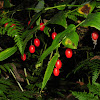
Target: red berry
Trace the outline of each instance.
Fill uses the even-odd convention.
[[[53,32],[51,36],[53,40],[54,40],[57,34],[56,32]]]
[[[53,72],[55,76],[58,76],[60,72],[58,68],[54,68]]]
[[[34,45],[30,45],[29,49],[30,53],[34,53],[35,51],[35,46]]]
[[[6,27],[8,24],[9,23],[5,23],[4,27]]]
[[[12,24],[10,27],[17,26],[14,24]]]
[[[92,36],[93,40],[97,40],[99,36],[98,32],[96,31],[95,30],[92,34]]]
[[[26,54],[23,54],[23,57],[21,54],[21,58],[24,62],[26,59]]]
[[[29,25],[31,21],[28,21],[28,27]],[[33,26],[33,24],[31,27],[32,30]]]
[[[45,26],[44,23],[40,23],[40,30],[43,31],[44,31]]]
[[[62,64],[61,60],[57,60],[56,65],[55,63],[56,68],[60,69],[62,66]]]
[[[72,49],[68,48],[67,50],[66,48],[65,54],[67,58],[71,58],[73,53],[72,54]]]
[[[35,40],[34,38],[34,45],[37,47],[39,47],[40,43],[40,41],[37,37]]]

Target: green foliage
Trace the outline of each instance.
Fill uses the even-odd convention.
[[[46,70],[45,73],[42,84],[41,91],[42,91],[50,77],[53,71],[54,67],[55,64],[58,58],[58,53],[57,53],[51,58],[50,62],[49,62]]]
[[[88,16],[84,23],[81,25],[86,27],[87,26],[89,26],[94,27],[99,30],[100,30],[100,26],[99,25],[100,21],[99,16],[100,18],[100,13],[98,12],[96,13],[92,13],[89,15]],[[95,21],[94,22],[94,20],[95,20]]]
[[[56,1],[50,0],[52,1],[36,0],[26,0],[16,7],[10,9],[11,5],[11,4],[8,0],[4,0],[4,8],[2,13],[1,11],[0,20],[0,35],[11,37],[15,41],[15,45],[12,47],[8,47],[4,50],[0,52],[0,61],[2,61],[1,65],[0,66],[0,70],[5,72],[9,71],[9,73],[12,67],[8,64],[6,59],[7,59],[11,56],[16,52],[16,55],[20,55],[16,48],[20,49],[19,50],[21,55],[23,55],[25,51],[27,55],[28,55],[26,63],[22,63],[19,58],[18,60],[16,57],[9,61],[12,62],[18,62],[21,67],[23,68],[23,66],[28,69],[29,75],[24,76],[22,77],[26,80],[23,84],[22,82],[22,86],[25,87],[23,92],[21,92],[16,84],[11,84],[15,82],[15,81],[9,82],[10,79],[6,80],[5,80],[1,78],[0,81],[0,99],[2,100],[2,98],[6,100],[8,99],[15,100],[22,100],[37,99],[37,97],[41,98],[41,94],[39,94],[40,88],[42,94],[43,90],[44,89],[47,83],[50,78],[54,68],[54,66],[57,60],[60,55],[59,48],[62,47],[61,42],[65,47],[73,49],[77,49],[79,40],[79,36],[76,30],[77,27],[82,25],[83,26],[88,26],[93,27],[99,30],[100,30],[99,22],[100,13],[98,12],[95,13],[95,5],[99,11],[99,9],[98,9],[100,5],[96,6],[96,1],[83,0],[81,1],[77,0],[73,1],[73,0]],[[89,84],[88,83],[89,93],[85,92],[72,92],[75,96],[81,100],[87,100],[87,98],[92,100],[96,100],[100,97],[99,83],[95,83],[99,75],[99,69],[100,71],[99,65],[100,65],[99,61],[95,60],[89,61],[89,59],[85,59],[87,60],[81,62],[72,72],[76,73],[78,71],[82,69],[83,70],[89,70],[89,74],[93,73],[92,81],[93,85]],[[29,44],[27,43],[31,43],[31,42],[33,38],[37,38],[39,35],[43,43],[39,49],[35,53],[37,54],[28,54],[28,50]],[[63,30],[57,29],[58,33],[54,40],[53,40],[51,44],[50,45],[49,41],[50,34],[56,25],[57,27],[61,26]],[[79,8],[83,6],[88,3],[89,3],[90,7],[90,12],[87,11],[89,8],[82,9],[88,12],[88,13],[84,12],[82,13],[78,12]],[[23,16],[23,17],[24,21],[18,21],[17,17],[23,14],[23,12],[27,15]],[[45,28],[43,32],[40,31],[40,23],[43,22],[45,26]],[[31,21],[29,25],[24,25],[27,23],[27,19]],[[60,91],[56,93],[60,95],[63,97],[63,95]],[[34,28],[32,29],[30,28],[32,24],[34,24]],[[82,22],[78,24],[78,20],[83,20]],[[50,61],[47,61],[48,59],[48,55],[50,55]],[[41,35],[47,35],[46,39]],[[52,52],[55,52],[56,49],[56,51],[55,55],[52,55]],[[45,60],[43,59],[47,59],[45,61],[49,63],[46,65],[48,63],[42,62]],[[7,23],[8,23],[6,27],[3,26]],[[44,50],[40,48],[44,46]],[[25,83],[25,82],[29,85],[27,87]],[[24,17],[30,14],[29,15],[28,19],[27,17]],[[13,23],[14,25],[15,26],[11,27]],[[90,13],[93,11],[94,9],[94,13]],[[47,22],[45,24],[45,18]],[[43,78],[43,75],[44,71],[45,73]],[[24,6],[24,3],[28,3],[26,4]],[[98,91],[95,91],[95,87],[96,89]],[[35,94],[36,93],[35,97],[33,94]],[[16,82],[18,83],[17,79]],[[49,3],[52,2],[52,4]]]
[[[95,81],[96,81],[99,75],[99,71],[98,73],[97,70],[93,72],[92,84],[89,83],[87,86],[89,90],[89,94],[88,92],[75,92],[77,91],[74,92],[73,90],[72,94],[77,98],[80,100],[89,100],[87,99],[95,100],[99,100],[100,96],[100,83],[96,83]]]
[[[12,48],[7,48],[7,49],[1,52],[0,53],[0,61],[2,61],[6,59],[12,55],[17,51],[17,47],[10,47]]]

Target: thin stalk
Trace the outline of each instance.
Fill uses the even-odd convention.
[[[11,74],[12,74],[16,81],[18,85],[22,92],[24,91],[21,85],[17,80],[16,77],[11,69],[10,70]]]
[[[27,75],[26,68],[24,68],[24,71],[26,79],[28,85],[30,85],[28,78],[27,80]]]

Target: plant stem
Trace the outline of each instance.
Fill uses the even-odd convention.
[[[26,79],[28,85],[30,85],[28,78],[27,80],[27,75],[26,68],[24,68],[24,71]]]
[[[17,80],[16,77],[11,69],[10,70],[11,74],[12,74],[16,81],[18,85],[22,92],[24,91],[21,85]]]

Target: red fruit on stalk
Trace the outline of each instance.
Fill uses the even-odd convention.
[[[97,40],[99,36],[98,32],[96,31],[95,30],[92,34],[92,38],[93,40]]]
[[[40,30],[43,31],[44,31],[45,26],[44,23],[40,23]]]
[[[6,27],[8,24],[9,23],[5,23],[4,27]]]
[[[40,45],[40,41],[37,37],[35,40],[34,38],[34,45],[37,47],[41,46]]]
[[[53,32],[51,36],[53,40],[54,40],[57,34],[56,32]]]
[[[29,25],[31,21],[28,21],[28,27]],[[32,29],[33,28],[33,24],[30,28]]]
[[[26,59],[26,54],[23,54],[23,57],[21,54],[21,58],[24,62]]]
[[[17,26],[14,24],[12,24],[10,27]]]
[[[72,50],[73,49],[68,48],[67,50],[66,48],[65,54],[67,58],[71,58],[73,53]]]
[[[55,63],[56,68],[60,69],[62,66],[62,64],[61,60],[57,60],[56,65]]]
[[[60,72],[58,68],[54,68],[53,73],[55,76],[58,76]]]
[[[35,51],[35,46],[34,45],[30,45],[29,49],[30,53],[34,53]]]

